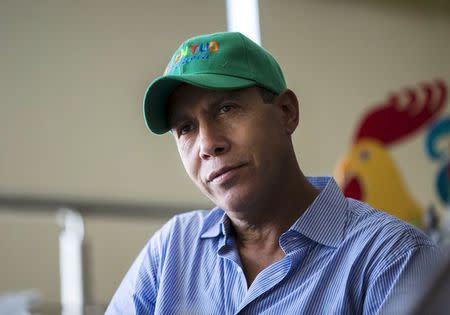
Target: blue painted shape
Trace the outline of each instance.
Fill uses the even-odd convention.
[[[427,135],[425,143],[425,148],[427,153],[431,159],[436,160],[440,160],[445,158],[447,160],[449,157],[449,148],[446,148],[446,150],[439,150],[437,144],[439,139],[446,135],[450,136],[450,117],[444,119],[439,121],[430,128],[430,132]]]
[[[440,198],[444,203],[444,204],[448,204],[450,200],[450,184],[449,180],[450,170],[450,163],[448,163],[443,167],[441,168],[436,179],[436,190],[438,191],[438,195]]]

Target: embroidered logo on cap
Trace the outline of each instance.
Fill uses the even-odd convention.
[[[220,47],[219,43],[216,41],[211,41],[198,44],[191,44],[181,48],[174,54],[171,60],[164,71],[164,75],[171,71],[175,70],[182,65],[187,64],[195,60],[203,60],[208,59],[211,53],[215,53],[219,51]]]

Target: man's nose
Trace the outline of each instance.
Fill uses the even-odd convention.
[[[213,124],[204,124],[199,127],[199,132],[200,146],[199,155],[201,159],[206,160],[225,153],[229,150],[230,144],[224,132],[219,128]]]

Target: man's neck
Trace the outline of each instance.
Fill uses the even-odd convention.
[[[262,202],[258,208],[251,211],[239,211],[239,216],[231,212],[227,213],[230,218],[237,241],[241,244],[247,246],[256,245],[265,243],[272,244],[278,244],[278,240],[282,233],[288,230],[292,225],[303,213],[307,209],[320,192],[315,187],[311,185],[303,174],[296,185],[288,185],[282,190],[284,194],[269,202]]]
[[[268,266],[283,258],[285,255],[279,244],[279,238],[296,221],[315,199],[320,192],[308,182],[306,178],[302,175],[297,186],[293,185],[288,185],[292,190],[286,189],[286,193],[273,204],[266,203],[255,211],[250,211],[254,216],[248,215],[244,217],[233,216],[233,212],[228,214],[232,223],[232,229],[234,234],[242,265],[247,281],[249,287],[253,281],[260,272]]]

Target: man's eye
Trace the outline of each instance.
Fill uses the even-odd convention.
[[[186,134],[192,130],[193,129],[193,125],[191,124],[187,124],[182,126],[179,128],[179,134],[182,135]]]
[[[225,105],[221,107],[220,108],[220,112],[223,113],[229,112],[233,107],[232,105]]]

